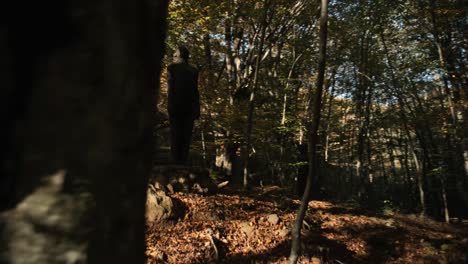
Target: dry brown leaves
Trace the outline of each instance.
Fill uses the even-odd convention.
[[[290,245],[289,229],[294,220],[299,201],[291,199],[285,192],[276,188],[256,189],[248,193],[230,191],[210,196],[203,196],[192,194],[176,193],[173,197],[182,201],[188,208],[185,217],[174,224],[149,227],[147,233],[147,249],[148,263],[286,263]],[[391,217],[374,215],[351,208],[322,201],[311,201],[309,205],[310,209],[306,217],[303,230],[303,255],[298,262],[303,263],[462,263],[467,260],[468,244],[468,228],[448,225],[425,219],[402,215],[395,215]],[[271,214],[277,214],[280,220],[276,225],[269,222],[266,217]]]

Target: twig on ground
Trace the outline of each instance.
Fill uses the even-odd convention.
[[[225,181],[225,182],[220,183],[216,186],[219,188],[222,188],[228,185],[229,183],[229,181]]]
[[[207,231],[207,235],[215,251],[215,260],[218,261],[219,259],[219,253],[213,238],[213,231],[210,227]]]

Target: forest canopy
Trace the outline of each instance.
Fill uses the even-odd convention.
[[[404,211],[415,212],[445,219],[466,214],[468,208],[466,94],[466,10],[461,1],[416,0],[412,1],[334,1],[329,1],[327,55],[327,63],[317,147],[319,170],[314,180],[314,195],[337,200],[355,200],[369,207],[395,206]],[[309,125],[312,120],[309,101],[316,91],[314,84],[317,77],[318,43],[319,2],[310,0],[236,1],[187,1],[172,1],[169,7],[167,59],[178,45],[184,44],[191,50],[191,62],[199,68],[202,117],[196,128],[194,147],[204,165],[223,167],[236,183],[245,185],[274,184],[293,187],[307,165],[306,149]],[[165,90],[162,79],[163,100]],[[161,111],[165,102],[161,100]]]

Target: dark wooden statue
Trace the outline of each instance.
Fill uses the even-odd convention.
[[[180,46],[174,54],[174,63],[168,66],[168,110],[170,122],[171,138],[171,152],[173,160],[176,164],[186,164],[188,160],[188,156],[191,140],[194,120],[199,118],[200,114],[200,108],[198,86],[198,70],[189,64],[188,65],[189,53],[186,47]]]

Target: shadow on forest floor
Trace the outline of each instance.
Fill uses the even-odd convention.
[[[147,231],[147,247],[148,263],[208,263],[212,262],[231,263],[287,263],[290,247],[289,229],[294,220],[299,201],[282,189],[276,187],[254,188],[248,192],[228,189],[218,194],[207,196],[192,194],[177,193],[173,196],[183,202],[189,209],[185,218],[174,225],[162,228],[154,227]],[[468,228],[436,222],[429,219],[397,214],[385,216],[350,206],[315,200],[310,202],[303,229],[302,252],[299,263],[467,263]],[[279,221],[270,221],[270,215],[278,216]]]

